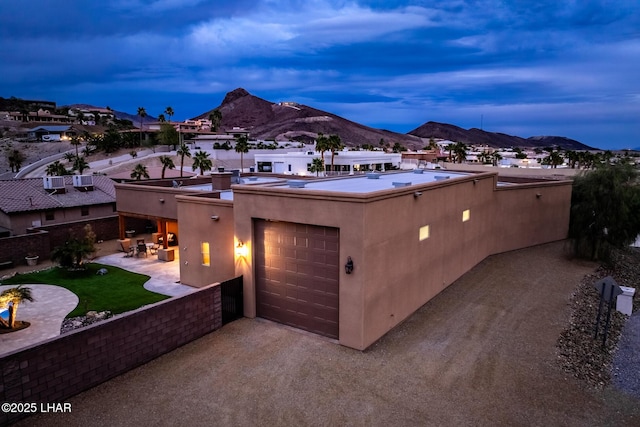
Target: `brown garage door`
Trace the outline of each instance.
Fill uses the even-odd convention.
[[[255,220],[256,301],[257,316],[272,320],[333,338],[338,338],[339,296],[339,230],[335,228],[283,222]]]

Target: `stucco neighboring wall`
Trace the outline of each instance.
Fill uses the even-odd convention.
[[[196,287],[202,287],[214,282],[221,282],[235,276],[234,253],[234,215],[233,202],[219,199],[200,196],[177,196],[177,213],[180,226],[179,242],[181,250],[180,255],[180,277],[181,283]],[[208,242],[210,250],[210,265],[206,266],[202,264],[201,242]],[[218,219],[213,221],[212,216]]]

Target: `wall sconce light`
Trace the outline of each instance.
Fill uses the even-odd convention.
[[[162,198],[160,198],[159,201],[160,203],[164,203],[166,201]]]
[[[418,197],[422,196],[423,193],[419,191],[417,191],[413,193],[414,198],[418,198]]]
[[[240,240],[239,239],[235,249],[235,253],[236,257],[240,258],[241,257],[246,257],[248,254],[248,249],[246,245]]]
[[[219,216],[215,215],[213,215],[212,217],[211,215],[211,220],[216,221],[220,220],[219,219]]]
[[[474,179],[473,180],[474,185],[475,185],[480,181],[477,179],[478,178]]]
[[[536,196],[536,198],[541,198],[542,194],[541,193],[537,193]]]
[[[347,258],[347,261],[345,265],[345,272],[346,274],[350,274],[352,273],[354,268],[354,264],[352,259],[349,255]]]

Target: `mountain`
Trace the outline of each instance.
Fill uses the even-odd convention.
[[[475,128],[467,130],[453,125],[434,122],[430,121],[415,129],[409,132],[409,134],[425,138],[429,138],[444,139],[467,144],[482,145],[486,145],[497,148],[520,147],[553,147],[557,146],[563,149],[578,150],[589,150],[593,148],[574,140],[565,137],[551,136],[536,136],[528,138],[523,138],[502,133],[490,132]]]
[[[346,146],[355,146],[365,144],[377,146],[381,140],[393,146],[396,142],[412,149],[422,148],[425,144],[418,137],[369,127],[345,119],[334,114],[312,108],[308,106],[292,102],[274,103],[252,95],[244,89],[238,88],[228,93],[219,106],[196,117],[194,119],[208,118],[209,114],[215,110],[220,110],[222,117],[221,129],[229,129],[239,127],[249,130],[252,138],[264,140],[294,140],[304,142],[312,142],[320,132],[326,135],[337,134]]]

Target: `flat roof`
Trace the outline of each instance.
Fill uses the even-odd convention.
[[[426,170],[420,169],[419,172],[413,171],[394,173],[368,173],[362,176],[344,178],[340,179],[311,181],[292,179],[281,185],[272,186],[271,188],[298,188],[307,190],[330,191],[350,193],[365,193],[391,189],[414,185],[423,184],[465,177],[475,174],[462,172],[452,172],[444,170]]]

